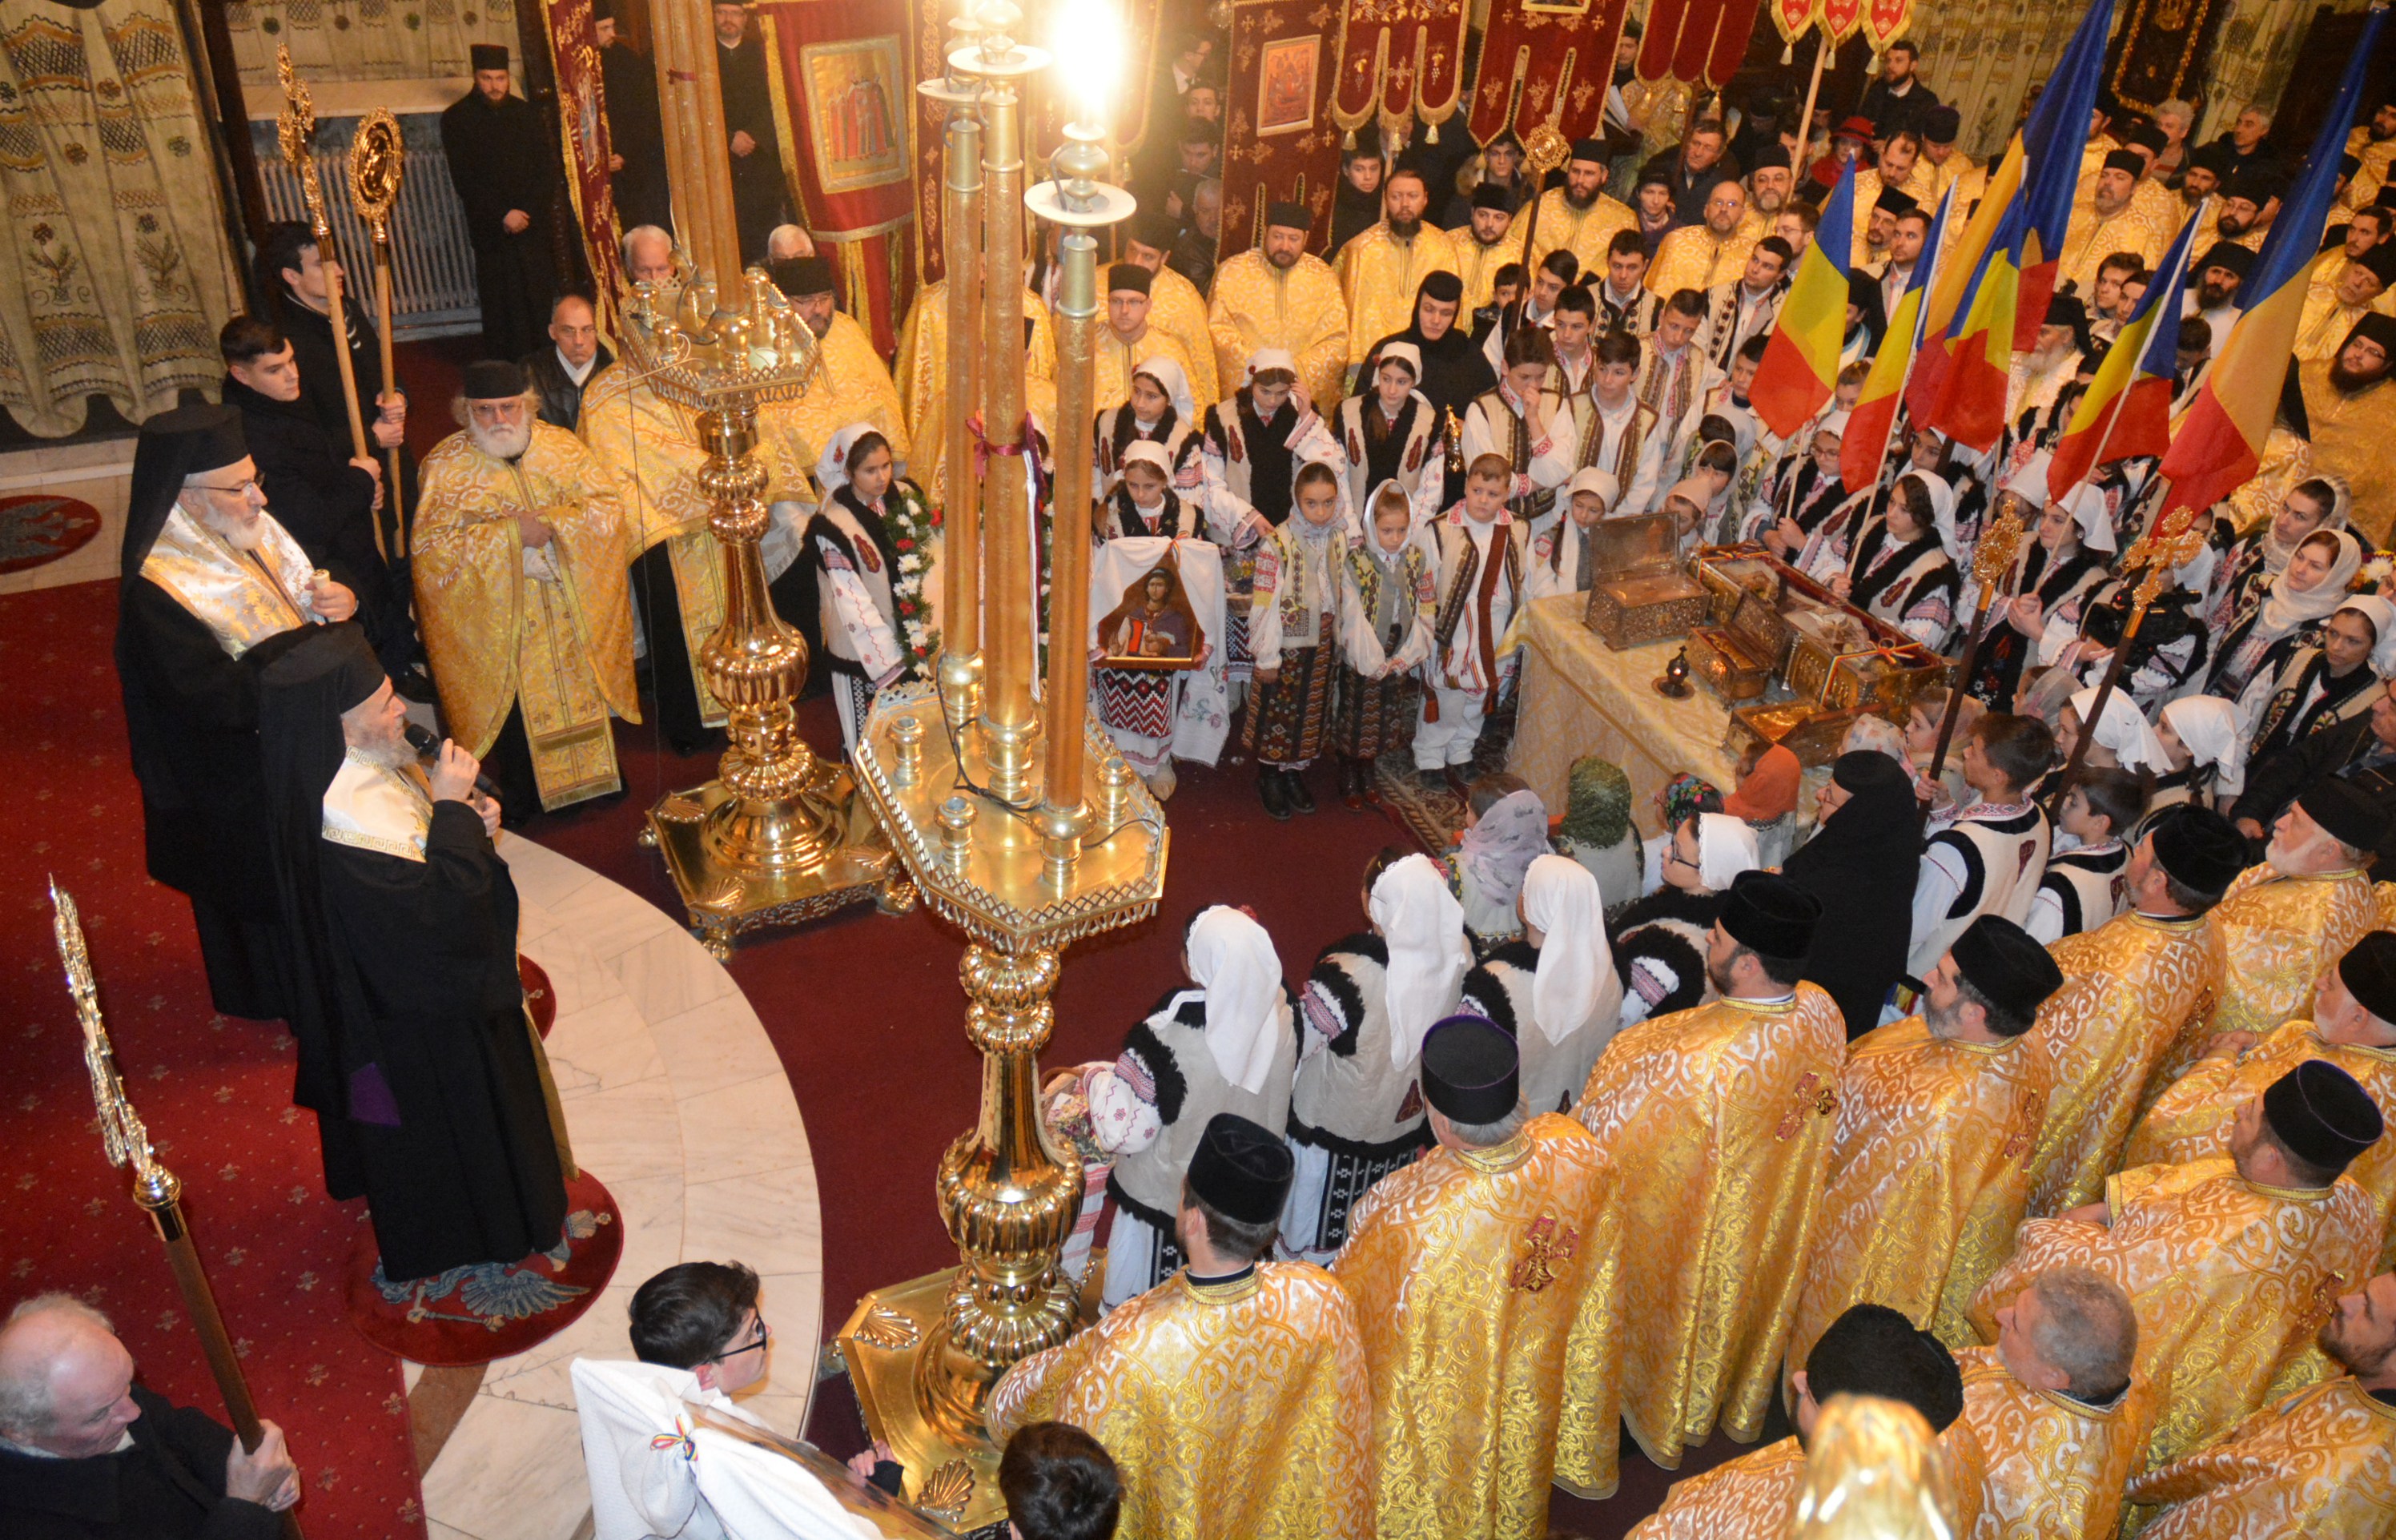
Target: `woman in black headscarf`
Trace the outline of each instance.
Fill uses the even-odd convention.
[[[1876,355],[1888,325],[1878,280],[1859,267],[1850,271],[1846,325],[1843,337],[1841,361],[1843,365]]]
[[[1910,776],[1892,758],[1872,750],[1845,753],[1833,763],[1831,781],[1818,795],[1822,820],[1814,837],[1790,856],[1783,872],[1820,900],[1823,915],[1803,977],[1831,993],[1845,1018],[1850,1041],[1875,1028],[1891,988],[1902,977],[1910,931],[1911,900],[1923,846],[1919,810]]]
[[[1423,364],[1417,387],[1436,410],[1461,412],[1474,398],[1497,386],[1497,378],[1484,352],[1470,338],[1470,317],[1461,313],[1462,283],[1455,272],[1436,271],[1427,274],[1418,285],[1411,324],[1404,329],[1377,341],[1357,378],[1366,381],[1373,379],[1379,349],[1391,341],[1413,343]],[[1426,326],[1426,301],[1445,318],[1432,326]]]

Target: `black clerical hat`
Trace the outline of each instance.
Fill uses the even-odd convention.
[[[503,360],[481,360],[468,365],[461,375],[461,392],[468,401],[488,401],[512,399],[526,393],[527,386],[524,370],[516,362]]]
[[[1750,171],[1771,168],[1787,169],[1790,166],[1790,153],[1783,146],[1775,144],[1754,152]]]
[[[2143,176],[2147,166],[2147,159],[2130,149],[2121,149],[2108,153],[2102,160],[2102,169],[2123,171],[2136,179]]]
[[[2247,863],[2244,842],[2226,817],[2216,812],[2183,803],[2167,810],[2150,831],[2155,860],[2171,879],[2197,893],[2216,898],[2228,888]]]
[[[2347,952],[2338,964],[2339,978],[2346,989],[2363,1009],[2380,1020],[2396,1023],[2396,932],[2375,930],[2366,932]]]
[[[248,455],[244,420],[236,407],[197,402],[150,417],[142,425],[137,445],[137,462],[145,453],[172,455],[180,468],[179,477],[203,473],[233,464]]]
[[[2392,360],[2396,360],[2396,319],[2376,311],[2365,311],[2349,331],[2349,341],[2358,335],[2376,342]]]
[[[2064,982],[2059,968],[2046,949],[2018,924],[1992,912],[1979,916],[1953,941],[1950,949],[1963,980],[1994,1005],[2026,1022]]]
[[[1595,138],[1584,138],[1574,142],[1569,150],[1570,159],[1604,164],[1611,159],[1605,139]]]
[[[1921,126],[1923,139],[1929,143],[1950,144],[1959,137],[1961,123],[1960,110],[1950,105],[1942,104],[1929,110],[1924,115]]]
[[[1963,1414],[1963,1391],[1960,1370],[1951,1352],[1932,1334],[1915,1328],[1906,1315],[1886,1306],[1868,1302],[1852,1306],[1830,1322],[1809,1351],[1804,1367],[1807,1392],[1820,1403],[1838,1394],[1872,1395],[1901,1402],[1919,1411],[1935,1433],[1942,1430]]]
[[[1162,208],[1142,207],[1134,216],[1128,226],[1129,239],[1159,251],[1168,251],[1176,243],[1178,232],[1175,222]]]
[[[470,44],[470,62],[473,71],[505,70],[510,67],[509,50],[505,46],[486,43]]]
[[[1147,267],[1134,262],[1123,261],[1111,264],[1107,273],[1107,289],[1108,293],[1122,292],[1134,292],[1146,296],[1151,292],[1153,274]]]
[[[1783,960],[1802,960],[1809,954],[1821,911],[1820,900],[1786,876],[1757,870],[1739,873],[1725,898],[1718,923],[1733,940],[1764,956]]]
[[[2351,782],[2334,777],[2316,781],[2297,797],[2297,804],[2312,821],[2343,844],[2365,852],[2376,851],[2388,830],[2388,814],[2375,800]]]
[[[1476,210],[1492,209],[1509,212],[1509,195],[1505,189],[1493,182],[1484,181],[1475,186],[1471,199],[1471,207]]]
[[[2378,1140],[2384,1130],[2382,1114],[2366,1091],[2347,1071],[2325,1060],[2308,1058],[2282,1076],[2262,1093],[2263,1113],[2272,1134],[2290,1153],[2316,1167],[2340,1173]]]
[[[593,21],[615,20],[617,16],[616,0],[592,0],[592,14]]]
[[[1835,784],[1851,792],[1863,790],[1874,785],[1902,783],[1910,786],[1910,777],[1889,755],[1875,750],[1856,750],[1840,755],[1831,764],[1831,779]]]
[[[1921,204],[1915,199],[1897,187],[1884,187],[1875,200],[1874,209],[1900,216],[1918,211]]]
[[[1310,231],[1313,218],[1305,205],[1294,201],[1277,200],[1270,203],[1267,212],[1267,226]]]
[[[767,264],[768,277],[785,297],[793,300],[810,296],[833,293],[836,287],[832,267],[821,255],[811,254],[804,257],[779,259]]]
[[[1244,1224],[1266,1224],[1279,1218],[1295,1167],[1287,1144],[1257,1123],[1231,1112],[1217,1113],[1206,1124],[1186,1174],[1191,1193],[1222,1215]]]
[[[2383,288],[2396,282],[2396,244],[2383,242],[2371,247],[2358,261],[2378,280]]]
[[[2167,146],[2168,139],[2158,126],[2150,124],[2143,124],[2123,136],[2124,146],[2146,149],[2153,154],[2160,154]]]
[[[2259,208],[2283,193],[2285,184],[2284,174],[2270,166],[2250,163],[2236,169],[2224,180],[2218,192],[2225,198],[2241,198],[2252,203]]]
[[[1519,1099],[1519,1050],[1513,1036],[1482,1016],[1460,1015],[1444,1018],[1431,1029],[1422,1042],[1419,1073],[1422,1094],[1430,1106],[1456,1122],[1485,1125],[1500,1122],[1514,1111]]]
[[[2233,272],[2243,279],[2250,270],[2256,254],[2250,249],[2232,241],[2218,240],[2207,249],[2195,267],[2200,273],[2206,268],[2218,267]]]

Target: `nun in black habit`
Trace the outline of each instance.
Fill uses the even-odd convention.
[[[1833,762],[1831,781],[1821,792],[1824,817],[1814,837],[1788,856],[1782,872],[1822,903],[1822,918],[1803,977],[1830,992],[1844,1016],[1850,1042],[1877,1026],[1884,1001],[1903,974],[1910,931],[1910,906],[1923,845],[1920,810],[1910,774],[1887,755],[1875,750],[1855,750]]]

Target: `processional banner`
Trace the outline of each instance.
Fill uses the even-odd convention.
[[[1478,64],[1469,126],[1476,141],[1484,144],[1509,128],[1525,142],[1553,137],[1567,142],[1599,134],[1616,51],[1630,0],[1496,0],[1490,10]],[[1657,11],[1665,11],[1681,0],[1655,0]]]
[[[602,60],[595,36],[592,0],[544,0],[544,15],[558,93],[562,163],[580,240],[596,290],[599,325],[612,335],[615,331],[618,299],[624,287],[619,244],[620,232],[613,200],[609,164],[612,152],[604,95]]]
[[[1432,138],[1459,107],[1467,16],[1462,0],[1347,0],[1340,25],[1337,74],[1329,105],[1334,124],[1347,137],[1377,119],[1385,135],[1396,134],[1414,122]]]
[[[1301,202],[1312,215],[1308,248],[1320,254],[1327,242],[1341,136],[1332,118],[1341,13],[1329,0],[1234,0],[1225,114],[1224,184],[1219,251],[1227,257],[1260,244],[1266,209],[1274,201]]]
[[[1754,23],[1759,0],[1656,0],[1647,13],[1636,69],[1642,80],[1656,81],[1669,76],[1711,91],[1727,83],[1744,60]],[[1612,46],[1610,41],[1604,65],[1610,70]]]

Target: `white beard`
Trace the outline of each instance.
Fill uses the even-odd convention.
[[[531,422],[528,418],[516,426],[487,429],[469,423],[467,431],[473,443],[485,454],[504,460],[514,460],[527,451],[531,431]]]
[[[205,528],[217,536],[236,551],[255,551],[262,546],[264,526],[262,518],[251,520],[245,527],[237,529],[229,527],[204,505],[196,510],[184,503],[184,511]]]
[[[418,757],[402,738],[368,744],[348,743],[347,747],[353,756],[376,767],[395,770],[416,761]]]

